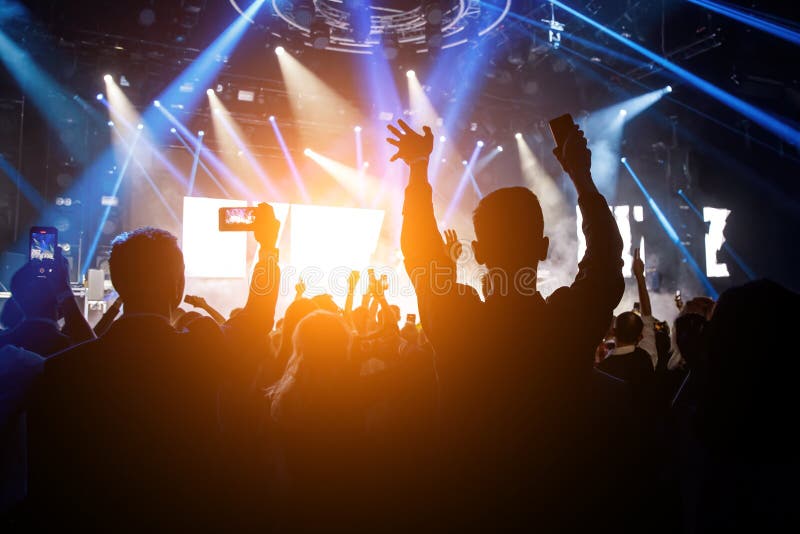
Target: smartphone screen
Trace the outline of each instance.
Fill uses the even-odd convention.
[[[565,114],[549,121],[549,124],[552,136],[557,147],[562,147],[574,126],[574,122],[572,116],[569,114]]]
[[[41,261],[42,265],[40,269],[40,274],[43,275],[52,272],[55,262],[55,253],[57,245],[57,229],[52,227],[32,227],[30,231],[30,251],[29,256],[30,260]]]
[[[219,231],[247,231],[251,230],[255,221],[255,212],[256,208],[252,207],[224,207],[219,209]]]
[[[416,324],[416,315],[414,314],[407,314],[406,322],[410,324]]]

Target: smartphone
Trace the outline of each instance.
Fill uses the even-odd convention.
[[[549,124],[552,136],[557,147],[562,147],[567,138],[574,128],[575,124],[571,114],[565,114],[549,121]]]
[[[30,229],[29,259],[43,262],[39,269],[39,276],[45,276],[52,272],[55,265],[55,254],[58,243],[58,232],[56,228],[52,227],[45,227],[35,226]]]
[[[638,302],[634,302],[633,307],[633,311],[638,314],[641,310],[640,309],[640,303]]]
[[[256,207],[223,207],[219,209],[219,231],[251,231],[255,222],[256,211]]]
[[[407,314],[406,318],[406,322],[413,325],[416,324],[416,315],[414,314]]]

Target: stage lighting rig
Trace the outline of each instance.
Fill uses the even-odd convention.
[[[260,10],[250,22],[272,42],[284,44],[295,38],[303,47],[322,49],[330,51],[364,54],[384,54],[389,60],[398,56],[400,46],[417,52],[434,51],[474,42],[485,37],[502,23],[512,8],[512,0],[276,0],[272,0],[270,8]],[[230,5],[244,17],[246,0],[229,0]],[[274,24],[279,18],[284,24]]]

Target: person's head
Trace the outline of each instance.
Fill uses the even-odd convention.
[[[542,234],[544,225],[542,210],[537,197],[530,189],[523,187],[510,187],[496,190],[483,198],[479,203],[473,214],[473,222],[476,238],[472,243],[476,261],[490,269],[500,269],[510,273],[523,268],[536,268],[539,262],[546,258],[550,240]]]
[[[285,313],[281,333],[281,343],[279,351],[280,357],[285,361],[289,358],[293,349],[293,336],[296,328],[301,320],[313,312],[319,309],[316,303],[310,299],[305,298],[301,298],[293,301],[288,307]]]
[[[173,323],[173,325],[176,330],[182,330],[189,327],[192,322],[203,317],[203,315],[198,312],[194,311],[189,311],[184,313],[177,319]]]
[[[635,345],[642,339],[643,327],[643,321],[635,312],[625,312],[616,317],[614,324],[615,347]]]
[[[144,227],[131,232],[122,233],[112,241],[112,248],[109,262],[111,278],[114,287],[125,303],[126,311],[159,313],[168,315],[172,313],[182,301],[185,283],[183,255],[178,246],[176,237],[164,230],[148,227]]]
[[[43,319],[58,320],[58,305],[57,298],[51,285],[46,278],[40,277],[37,266],[33,262],[29,262],[17,271],[12,277],[10,284],[11,292],[22,313],[26,319]]]
[[[339,313],[340,311],[339,307],[335,302],[332,295],[325,293],[314,296],[310,299],[317,307],[319,309],[331,312],[332,313]]]
[[[367,307],[363,306],[359,306],[352,311],[351,316],[351,321],[358,334],[367,336],[369,328],[369,311]]]
[[[322,310],[316,310],[304,318],[298,323],[293,336],[293,352],[283,375],[269,391],[269,395],[272,400],[271,412],[274,418],[279,419],[288,413],[286,407],[288,398],[295,398],[291,409],[312,412],[329,408],[332,402],[336,402],[348,393],[348,386],[342,387],[342,383],[352,379],[352,370],[349,364],[350,332],[342,318],[337,314]],[[309,403],[321,405],[310,406]]]

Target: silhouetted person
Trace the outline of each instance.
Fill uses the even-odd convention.
[[[482,198],[472,217],[476,238],[471,245],[478,263],[488,268],[485,303],[472,288],[457,284],[455,264],[447,253],[435,219],[427,168],[434,137],[428,126],[420,136],[400,120],[400,128],[388,127],[397,138],[388,140],[411,169],[404,205],[401,243],[407,270],[417,293],[421,323],[436,352],[436,367],[441,388],[444,443],[440,455],[445,485],[437,490],[441,508],[436,512],[465,525],[519,523],[566,529],[589,518],[573,512],[589,505],[600,481],[591,478],[589,400],[594,351],[605,333],[624,289],[621,254],[622,241],[605,199],[598,193],[590,173],[590,155],[582,134],[576,126],[563,146],[554,151],[577,189],[587,247],[573,285],[556,290],[547,300],[535,290],[537,264],[546,258],[549,242],[543,235],[543,215],[538,199],[528,188],[516,187],[499,189]]]
[[[37,521],[66,524],[170,527],[200,525],[208,528],[240,518],[231,509],[234,502],[246,501],[252,488],[238,488],[246,466],[237,465],[237,447],[228,438],[239,435],[225,406],[254,374],[251,362],[245,361],[240,348],[264,336],[271,329],[277,293],[278,267],[275,245],[278,224],[269,205],[258,206],[256,239],[262,244],[247,304],[239,315],[221,329],[211,318],[199,318],[178,332],[169,321],[183,298],[185,265],[175,237],[163,230],[145,227],[115,238],[109,260],[112,283],[125,303],[125,312],[102,337],[63,352],[46,361],[35,410],[31,412],[31,492]]]
[[[311,529],[339,530],[347,526],[353,526],[373,512],[365,500],[375,489],[368,481],[369,450],[365,433],[365,400],[362,394],[359,366],[349,358],[350,332],[343,319],[330,312],[317,310],[299,320],[293,335],[293,353],[283,375],[269,391],[272,417],[279,446],[279,459],[285,475],[279,482],[279,498],[283,501],[281,527],[301,531]]]
[[[48,356],[76,344],[93,338],[94,334],[79,309],[70,288],[66,259],[57,252],[55,267],[46,277],[40,275],[38,261],[30,261],[13,275],[11,282],[11,292],[25,318],[13,328],[0,333],[0,347],[12,344],[43,356]],[[65,324],[63,329],[59,327],[58,321],[60,317],[64,318]]]

